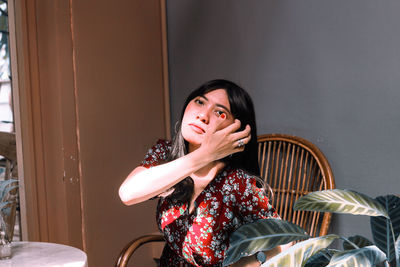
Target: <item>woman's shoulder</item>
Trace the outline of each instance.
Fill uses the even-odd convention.
[[[252,183],[256,181],[257,179],[255,175],[253,175],[246,171],[242,169],[238,168],[230,168],[227,170],[226,181],[233,183]]]
[[[227,194],[238,193],[242,192],[244,190],[249,187],[256,185],[257,178],[253,175],[242,169],[238,168],[229,168],[225,170],[222,176],[224,178],[222,181],[222,190],[224,193],[224,188],[228,190],[225,190]]]
[[[148,150],[148,153],[156,153],[169,152],[171,149],[171,141],[164,139],[158,139],[156,143]]]
[[[161,147],[168,150],[171,149],[172,143],[170,140],[164,139],[158,139],[155,145],[156,146]]]
[[[141,165],[145,167],[147,167],[154,166],[163,161],[165,161],[170,153],[171,149],[171,142],[168,140],[162,139],[158,139],[156,143],[148,150]]]

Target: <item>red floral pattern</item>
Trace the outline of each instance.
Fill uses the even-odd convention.
[[[195,210],[189,215],[188,203],[180,203],[168,197],[160,198],[157,210],[157,222],[160,229],[163,233],[167,242],[161,258],[161,266],[222,266],[224,256],[229,244],[229,237],[231,233],[244,224],[260,219],[273,218],[280,218],[275,210],[270,204],[263,190],[256,186],[256,178],[248,174],[243,170],[226,167],[207,186],[200,194],[195,201]],[[150,149],[141,165],[148,168],[166,160],[170,149],[170,143],[160,139],[155,146]]]

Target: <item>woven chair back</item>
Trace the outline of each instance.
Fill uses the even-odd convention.
[[[269,195],[273,205],[282,219],[292,222],[302,227],[306,232],[312,236],[321,236],[327,234],[331,218],[331,214],[327,213],[303,211],[293,211],[294,204],[298,198],[311,192],[321,190],[332,189],[335,187],[334,180],[331,168],[326,158],[320,150],[312,143],[302,138],[283,134],[267,134],[258,137],[258,153],[261,176],[270,188]]]

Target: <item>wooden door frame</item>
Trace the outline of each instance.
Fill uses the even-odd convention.
[[[38,37],[37,8],[41,3],[35,0],[22,0],[20,1],[9,1],[10,17],[10,32],[11,62],[13,78],[13,95],[15,123],[17,143],[18,170],[21,188],[20,192],[22,225],[22,235],[24,240],[47,241],[54,241],[50,233],[51,226],[57,232],[57,226],[52,223],[53,217],[47,203],[53,200],[50,194],[54,189],[48,183],[48,179],[64,179],[63,188],[56,188],[65,192],[60,205],[66,211],[67,217],[66,227],[58,230],[67,232],[67,240],[62,240],[61,243],[68,243],[83,248],[82,228],[82,213],[80,189],[78,134],[76,124],[76,110],[70,107],[75,107],[75,90],[65,90],[62,86],[56,89],[63,99],[56,111],[61,115],[61,125],[63,134],[61,139],[64,157],[62,164],[64,169],[63,177],[49,177],[47,168],[53,162],[46,162],[45,157],[47,143],[44,139],[45,133],[52,130],[44,121],[43,112],[43,106],[47,100],[58,101],[54,98],[46,98],[47,89],[42,86],[43,80],[40,60],[49,56],[40,54],[39,46],[41,41]],[[56,57],[55,62],[62,60],[60,51],[55,51],[51,56]],[[50,8],[50,16],[55,15],[56,9],[56,4]],[[69,56],[71,67],[73,58],[71,49]],[[60,26],[65,26],[61,21]]]
[[[20,190],[21,228],[23,240],[41,240],[44,235],[40,233],[46,228],[45,220],[40,224],[39,206],[45,203],[39,203],[38,194],[44,195],[43,189],[38,193],[37,177],[44,173],[42,168],[37,168],[40,157],[35,156],[34,147],[35,139],[41,139],[34,135],[34,127],[32,123],[34,116],[32,110],[35,105],[40,113],[37,96],[32,95],[34,90],[32,88],[38,88],[38,79],[37,68],[33,67],[37,64],[36,40],[29,41],[29,32],[35,33],[35,20],[31,13],[28,17],[27,8],[27,3],[24,1],[18,2],[9,0],[10,56],[12,75],[13,108],[17,147],[17,155]],[[40,130],[40,119],[36,124]],[[31,8],[34,7],[34,2],[31,2]],[[46,218],[46,213],[41,215]],[[25,179],[25,177],[30,177],[30,179]],[[32,9],[30,13],[35,12]],[[32,23],[30,27],[28,23]],[[32,37],[36,37],[34,33]]]
[[[10,0],[9,5],[11,65],[13,77],[12,83],[15,127],[17,143],[18,170],[20,183],[21,223],[23,240],[54,242],[49,232],[51,227],[57,227],[52,224],[52,214],[48,207],[48,202],[53,200],[49,194],[52,189],[46,183],[46,179],[49,179],[46,169],[51,162],[46,162],[45,155],[46,148],[45,133],[49,130],[43,120],[43,91],[40,69],[40,57],[37,18],[39,0]],[[54,55],[61,60],[70,60],[72,86],[72,90],[60,90],[60,95],[64,99],[56,112],[60,112],[62,120],[61,125],[63,133],[62,139],[64,159],[63,163],[64,175],[56,178],[65,180],[64,186],[65,196],[62,201],[67,213],[67,227],[55,229],[61,231],[67,231],[68,240],[64,240],[64,243],[85,249],[83,210],[81,191],[81,179],[79,153],[79,130],[77,126],[76,94],[73,37],[73,23],[72,8],[73,0],[65,1],[69,7],[69,25],[71,49],[66,56],[58,54]],[[160,0],[163,56],[163,77],[165,117],[165,136],[170,139],[170,118],[167,44],[166,1]]]

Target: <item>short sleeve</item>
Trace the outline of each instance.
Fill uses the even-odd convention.
[[[259,219],[280,218],[275,209],[269,202],[269,200],[265,193],[263,189],[256,186],[256,178],[245,173],[239,183],[239,189],[237,192],[237,203],[236,201],[238,214],[245,223],[249,223]]]
[[[148,168],[159,165],[161,163],[166,161],[171,149],[171,146],[170,141],[160,139],[157,142],[153,147],[149,149],[140,165],[141,166]]]

